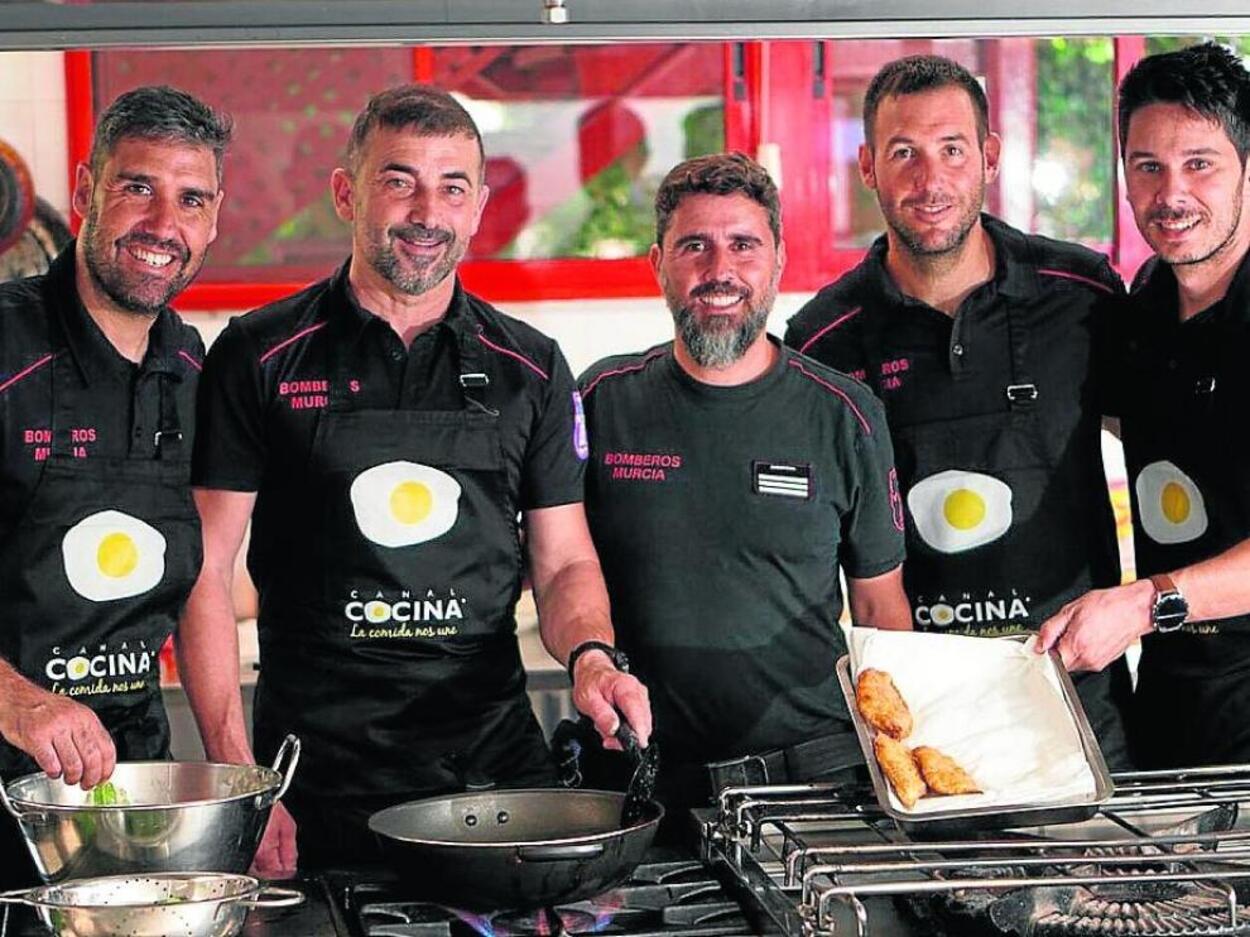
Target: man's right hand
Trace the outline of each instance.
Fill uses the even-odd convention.
[[[296,870],[298,855],[296,843],[296,823],[283,804],[279,802],[274,805],[265,831],[252,865],[253,872],[259,876],[269,878],[289,877]]]
[[[62,777],[67,784],[79,784],[87,790],[110,777],[116,764],[116,750],[112,738],[91,709],[68,698],[28,684],[0,709],[0,732],[9,743],[29,755],[50,778]]]

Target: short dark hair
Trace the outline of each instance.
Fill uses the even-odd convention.
[[[701,156],[681,162],[667,174],[657,192],[655,203],[656,227],[656,243],[661,246],[672,215],[685,196],[702,194],[723,195],[742,194],[764,208],[775,243],[781,240],[781,212],[777,188],[766,170],[759,164],[740,152],[733,152]]]
[[[370,133],[378,126],[393,129],[409,129],[419,136],[466,136],[476,141],[483,173],[485,169],[485,153],[480,132],[471,115],[452,95],[437,87],[421,84],[408,84],[387,89],[372,96],[353,124],[346,150],[347,169],[354,174],[358,167],[361,152]]]
[[[913,55],[894,60],[883,66],[872,79],[865,94],[863,109],[863,125],[865,142],[872,149],[875,118],[881,102],[885,97],[909,95],[951,87],[961,88],[967,93],[973,105],[976,120],[978,144],[983,144],[989,132],[989,107],[985,93],[979,82],[966,68],[950,59],[934,55]]]
[[[211,149],[214,157],[217,181],[221,183],[224,167],[224,156],[233,132],[233,122],[228,115],[214,110],[189,93],[166,85],[140,87],[119,95],[100,116],[95,127],[89,162],[92,174],[98,178],[106,161],[121,140],[135,138]]]
[[[1220,125],[1234,146],[1244,167],[1250,149],[1250,74],[1238,56],[1227,48],[1213,42],[1206,42],[1171,52],[1144,57],[1126,74],[1120,85],[1117,113],[1119,144],[1124,155],[1130,119],[1137,110],[1154,103],[1176,103],[1195,114]]]

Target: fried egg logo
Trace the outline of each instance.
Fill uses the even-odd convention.
[[[435,539],[450,530],[456,524],[461,486],[449,475],[432,467],[405,461],[396,461],[378,465],[361,472],[351,484],[350,496],[359,530],[368,540],[385,547],[409,546]]]
[[[1136,479],[1135,488],[1142,527],[1150,538],[1161,544],[1173,544],[1187,542],[1198,538],[1207,530],[1208,520],[1202,495],[1195,483],[1176,465],[1168,461],[1158,461],[1145,466]]]
[[[947,470],[928,477],[915,484],[907,494],[907,504],[921,539],[932,548],[946,554],[959,553],[995,541],[1007,531],[1012,521],[1012,491],[1005,483],[988,475],[960,470]]]
[[[135,517],[113,510],[107,510],[85,517],[67,531],[61,544],[65,573],[72,589],[87,600],[102,602],[139,595],[151,589],[161,581],[165,568],[166,539],[159,531]]]

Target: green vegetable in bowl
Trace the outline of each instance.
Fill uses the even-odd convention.
[[[86,805],[91,806],[108,806],[123,805],[130,802],[124,790],[119,788],[111,781],[105,781],[96,785],[88,791]]]

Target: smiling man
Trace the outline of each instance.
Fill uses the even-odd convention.
[[[1120,578],[1114,522],[1101,459],[1099,397],[1093,365],[1094,324],[1100,303],[1122,293],[1122,285],[1104,257],[1075,245],[1025,234],[982,212],[987,187],[998,175],[1001,141],[990,129],[987,99],[978,81],[959,64],[937,56],[914,56],[886,64],[871,81],[865,99],[859,165],[862,182],[875,192],[887,227],[861,264],[817,295],[789,322],[786,343],[869,384],[885,404],[907,510],[907,558],[903,577],[919,630],[990,637],[1029,634],[1067,601],[1093,586],[1113,586]],[[1120,659],[1109,673],[1079,676],[1077,687],[1109,763],[1125,768],[1128,757],[1121,713],[1129,692],[1128,666]]]
[[[303,740],[303,758],[289,794],[271,821],[256,865],[265,872],[293,867],[310,868],[359,863],[380,857],[366,823],[371,813],[400,801],[488,786],[538,786],[555,782],[554,768],[527,696],[513,619],[526,553],[546,648],[573,670],[573,700],[607,738],[625,714],[645,744],[651,725],[644,687],[615,667],[606,593],[581,504],[585,447],[580,398],[556,343],[463,290],[455,274],[488,201],[479,129],[458,101],[438,89],[413,85],[383,91],[370,100],[353,125],[344,163],[330,179],[335,210],[352,229],[352,255],[335,274],[298,294],[232,321],[210,352],[203,377],[194,479],[204,526],[205,562],[178,639],[183,677],[211,758],[251,762],[240,701],[236,628],[230,600],[232,565],[249,518],[253,519],[249,564],[260,596],[260,666],[255,715],[256,752],[268,761],[288,731]]]
[[[38,769],[88,788],[111,774],[115,761],[168,757],[169,731],[160,695],[157,652],[172,629],[200,568],[200,530],[189,487],[195,389],[204,349],[198,335],[167,306],[197,274],[216,232],[223,156],[230,137],[229,123],[190,95],[167,87],[145,87],[123,94],[100,115],[88,163],[78,166],[72,206],[82,218],[81,236],[56,259],[47,275],[0,286],[0,591],[5,609],[0,640],[0,776],[7,779]],[[0,886],[34,876],[12,823],[0,821]]]
[[[1128,197],[1139,229],[1156,254],[1142,270],[1122,315],[1108,329],[1109,354],[1117,360],[1116,400],[1132,493],[1137,582],[1092,593],[1070,604],[1042,629],[1046,646],[1057,645],[1069,667],[1097,669],[1141,636],[1142,652],[1130,726],[1136,752],[1143,766],[1163,768],[1250,761],[1250,541],[1250,440],[1243,428],[1250,403],[1250,262],[1250,211],[1247,207],[1247,157],[1250,152],[1250,74],[1235,54],[1217,45],[1205,44],[1142,59],[1126,76],[1119,91],[1119,131]]]
[[[764,169],[741,154],[706,156],[680,164],[667,175],[656,197],[656,240],[649,257],[676,325],[676,340],[637,354],[604,359],[580,377],[592,447],[586,498],[592,533],[603,563],[620,645],[650,690],[662,753],[657,794],[671,809],[700,804],[726,783],[848,778],[862,758],[835,680],[834,664],[845,651],[839,569],[846,573],[852,617],[860,624],[908,630],[910,617],[901,585],[902,517],[881,405],[861,385],[781,346],[764,332],[785,259],[777,190]]]

